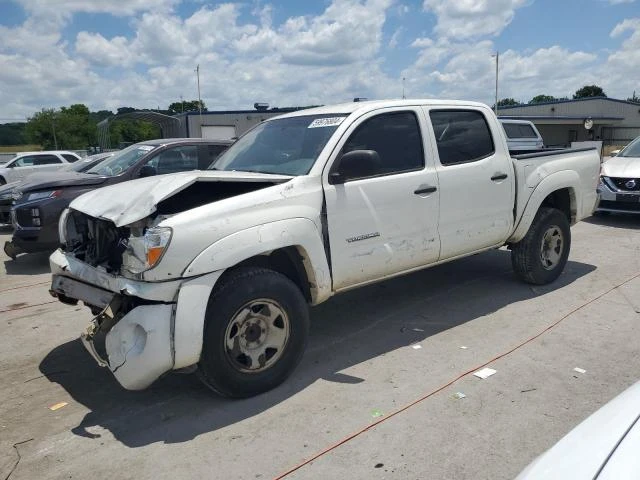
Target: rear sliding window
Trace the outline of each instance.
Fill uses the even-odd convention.
[[[495,152],[494,142],[488,125],[484,116],[481,112],[474,110],[431,110],[429,114],[431,118],[437,145],[441,165],[451,165],[476,161],[487,157]]]
[[[503,127],[508,138],[537,138],[538,136],[530,125],[525,124],[507,123],[502,123]]]

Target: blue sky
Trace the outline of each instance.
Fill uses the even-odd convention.
[[[500,51],[500,97],[513,97],[523,102],[540,93],[567,97],[584,84],[597,83],[613,98],[627,98],[640,89],[640,2],[633,0],[427,0],[418,1],[386,0],[265,1],[217,2],[195,0],[0,0],[0,82],[1,122],[24,119],[41,109],[84,102],[94,110],[124,106],[143,108],[165,107],[182,96],[188,99],[197,97],[194,66],[201,65],[202,98],[210,109],[249,108],[258,100],[276,107],[348,101],[354,97],[395,98],[401,96],[404,77],[407,97],[432,97],[476,100],[491,103],[494,95],[495,67],[491,52]]]

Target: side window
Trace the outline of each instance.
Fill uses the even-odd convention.
[[[37,157],[33,156],[26,156],[19,158],[13,165],[13,166],[18,167],[33,166],[34,164],[34,159]]]
[[[425,163],[423,147],[419,124],[415,114],[411,112],[395,112],[376,116],[365,121],[354,131],[344,145],[342,151],[343,155],[355,150],[372,150],[377,152],[379,158],[368,172],[366,177],[392,174],[420,169],[424,167]]]
[[[33,165],[36,166],[56,164],[59,164],[63,162],[56,156],[54,155],[40,155],[34,157]]]
[[[452,165],[480,160],[494,153],[495,149],[491,133],[485,118],[481,112],[473,110],[430,110],[430,116],[436,139],[441,165]]]
[[[198,169],[198,165],[197,146],[192,145],[170,148],[159,153],[145,163],[145,166],[149,166],[154,168],[156,174],[160,175]]]
[[[70,154],[65,154],[63,153],[62,155],[68,162],[73,163],[77,161],[79,159],[75,156]]]
[[[204,155],[205,157],[199,168],[201,169],[205,169],[212,165],[213,163],[221,153],[225,151],[229,147],[226,145],[207,145],[203,148],[205,153]]]

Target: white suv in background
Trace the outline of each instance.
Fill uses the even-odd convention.
[[[82,158],[73,152],[65,151],[41,151],[39,152],[23,152],[17,153],[15,157],[9,161],[0,168],[0,185],[23,179],[28,175],[35,172],[42,172],[61,168]]]
[[[524,153],[531,151],[539,150],[544,148],[544,142],[539,132],[535,126],[531,121],[499,118],[505,132],[509,151],[513,154]]]

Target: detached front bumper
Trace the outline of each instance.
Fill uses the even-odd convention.
[[[102,289],[68,277],[53,274],[50,293],[64,303],[73,303],[80,300],[93,307],[102,307],[100,313],[94,317],[81,337],[84,346],[100,366],[108,367],[122,386],[130,390],[139,390],[147,387],[163,374],[171,370],[174,364],[172,331],[175,317],[176,303],[139,305],[129,310],[125,307],[130,300],[119,294]],[[101,332],[106,332],[105,345],[108,359],[101,358],[95,344],[96,336]]]
[[[172,370],[187,367],[198,362],[201,354],[205,314],[211,290],[222,272],[217,272],[189,279],[181,279],[168,282],[149,282],[137,281],[110,274],[86,264],[58,249],[50,258],[52,274],[51,294],[63,303],[74,304],[81,300],[97,314],[81,337],[84,345],[100,366],[109,368],[119,383],[125,388],[131,390],[140,390],[149,386],[162,375]],[[103,358],[96,347],[96,340],[101,337],[105,333],[104,342],[107,358]]]

